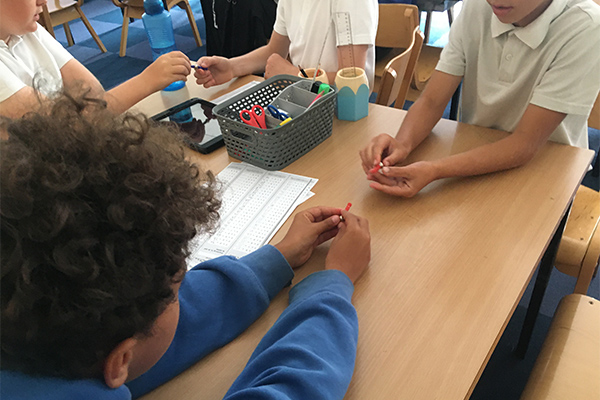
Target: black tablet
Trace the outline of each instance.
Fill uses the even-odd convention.
[[[211,152],[223,146],[224,142],[218,122],[212,111],[215,104],[199,98],[192,98],[152,117],[153,120],[163,122],[176,124],[180,130],[184,132],[187,144],[193,149],[199,152],[206,154]]]

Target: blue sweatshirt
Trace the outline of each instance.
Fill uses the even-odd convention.
[[[69,399],[127,400],[143,395],[174,377],[214,350],[233,340],[263,313],[274,296],[292,280],[293,273],[284,257],[272,245],[264,247],[242,258],[222,257],[199,264],[187,273],[179,291],[180,317],[174,340],[162,358],[147,372],[138,378],[116,389],[110,389],[100,380],[72,380],[38,377],[10,371],[0,371],[0,395],[2,399],[31,399],[64,400]],[[351,303],[353,284],[343,272],[330,270],[313,273],[292,288],[289,294],[289,305],[258,345],[245,368],[228,391],[225,399],[341,399],[345,394],[353,372],[358,334],[358,324],[355,310]]]

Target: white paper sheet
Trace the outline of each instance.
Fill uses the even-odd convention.
[[[246,255],[268,243],[298,205],[314,195],[310,190],[319,180],[313,178],[276,171],[267,171],[249,164],[232,162],[216,176],[222,187],[222,203],[219,226],[213,234],[196,237],[190,244],[191,253],[187,261],[188,269],[203,261],[223,255],[239,257]]]

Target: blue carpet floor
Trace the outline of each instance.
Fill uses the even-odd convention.
[[[518,399],[523,389],[546,334],[553,314],[560,299],[573,291],[576,279],[554,270],[542,305],[528,353],[524,360],[518,359],[511,353],[517,341],[530,296],[533,284],[529,285],[521,301],[508,325],[471,397],[472,400],[505,400]],[[105,88],[109,89],[137,74],[150,64],[152,58],[150,49],[141,21],[137,20],[130,24],[127,53],[126,57],[119,57],[119,52],[122,18],[120,10],[107,0],[87,0],[82,8],[96,31],[107,48],[108,53],[101,53],[82,23],[78,21],[70,24],[76,44],[67,49],[81,62],[96,75]],[[185,11],[175,7],[172,11],[176,46],[194,61],[205,54],[205,47],[196,47]],[[447,41],[448,23],[446,14],[433,12],[430,43],[442,47]],[[190,0],[203,41],[205,41],[205,25],[199,0]],[[590,129],[590,147],[597,150],[600,146],[600,131]],[[600,280],[597,276],[592,282],[588,295],[600,299]],[[598,190],[599,179],[588,174],[583,183]],[[56,38],[66,46],[66,40],[62,28],[56,27]]]

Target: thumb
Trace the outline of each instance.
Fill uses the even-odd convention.
[[[409,177],[410,175],[410,168],[405,166],[401,167],[389,167],[387,166],[381,169],[382,174],[388,177]]]
[[[400,162],[404,159],[401,154],[402,153],[394,151],[382,160],[383,164],[387,166],[392,166]]]
[[[319,235],[332,229],[338,225],[340,221],[340,216],[338,215],[334,215],[322,221],[315,223],[314,224],[316,230]]]
[[[205,57],[201,57],[197,62],[197,65],[207,68],[211,67],[212,66],[217,63],[217,61],[214,57],[210,57],[204,56]]]

